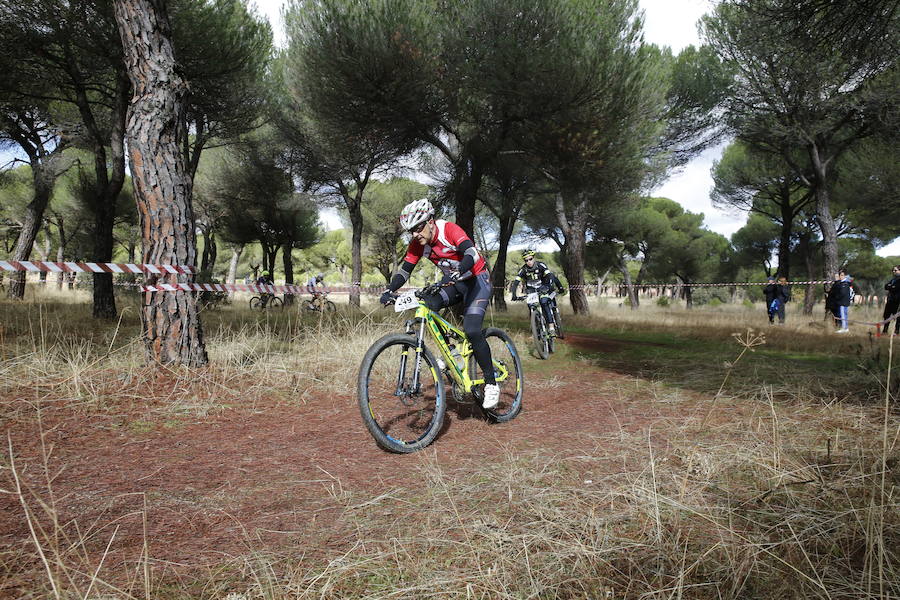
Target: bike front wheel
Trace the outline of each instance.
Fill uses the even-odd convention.
[[[520,356],[510,336],[503,330],[491,327],[484,330],[485,337],[490,349],[492,362],[495,368],[495,377],[500,390],[499,404],[490,409],[483,409],[489,418],[495,422],[507,422],[516,417],[522,409],[522,402],[524,387],[524,380]],[[477,379],[477,364],[473,357],[469,360],[470,378]],[[477,396],[481,399],[480,392]]]
[[[332,313],[336,311],[336,305],[333,301],[327,300],[324,303],[324,311],[327,313]]]
[[[371,346],[363,359],[358,376],[358,403],[364,423],[378,445],[386,450],[399,453],[410,453],[422,449],[432,442],[443,426],[446,404],[443,383],[436,359],[426,347],[418,354],[416,338],[403,334],[391,334],[380,339]]]
[[[249,302],[249,306],[251,310],[261,310],[262,306],[260,297],[254,295]]]
[[[546,325],[540,307],[536,307],[531,312],[531,328],[533,337],[538,355],[541,359],[547,359],[551,351],[549,346]]]

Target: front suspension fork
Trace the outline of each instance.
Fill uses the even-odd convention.
[[[417,395],[421,392],[420,383],[420,378],[422,354],[424,346],[425,319],[421,319],[417,337],[415,361],[413,376],[410,389],[404,389],[404,383],[406,376],[406,371],[408,363],[408,351],[401,354],[400,366],[395,393],[396,396],[413,395]],[[412,321],[407,321],[407,333],[412,334],[414,325]]]

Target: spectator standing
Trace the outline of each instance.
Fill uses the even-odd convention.
[[[767,312],[770,324],[774,323],[775,316],[778,316],[778,323],[782,326],[785,322],[785,305],[790,299],[790,290],[785,277],[781,277],[776,283],[774,276],[768,278],[769,282],[763,290],[766,299],[767,307]]]
[[[849,333],[849,308],[852,303],[853,297],[853,292],[851,283],[852,279],[844,270],[840,270],[837,275],[828,294],[828,298],[826,302],[832,310],[835,319],[835,323],[838,327],[837,333]]]
[[[883,319],[887,319],[897,313],[900,308],[900,265],[895,265],[892,270],[892,279],[885,284],[884,288],[887,292],[885,309],[883,315]],[[894,321],[894,336],[897,336],[900,331],[900,317]],[[882,333],[887,333],[891,323],[884,323]]]

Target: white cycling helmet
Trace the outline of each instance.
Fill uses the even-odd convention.
[[[427,221],[433,217],[434,213],[434,208],[431,203],[427,198],[422,198],[406,205],[402,211],[399,219],[401,227],[407,231],[423,222]]]

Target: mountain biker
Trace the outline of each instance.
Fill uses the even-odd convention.
[[[320,286],[324,289],[326,286],[324,282],[324,273],[319,273],[308,280],[306,284],[306,291],[315,297],[318,293],[315,287]]]
[[[265,271],[256,279],[256,285],[261,286],[274,285],[274,280],[270,271]],[[260,304],[263,309],[274,295],[261,289],[260,292]]]
[[[517,293],[519,283],[523,283],[523,294],[534,292],[540,293],[540,304],[552,336],[556,334],[556,326],[552,311],[551,300],[547,293],[554,285],[560,294],[564,293],[565,289],[555,274],[544,263],[535,259],[536,254],[534,250],[529,248],[522,251],[522,256],[524,264],[519,271],[512,287],[512,300],[519,300]]]
[[[317,286],[321,286],[323,290],[327,289],[324,280],[324,273],[319,273],[309,279],[306,284],[306,291],[312,295],[312,302],[317,306],[317,302],[321,296],[321,292],[317,291]]]
[[[482,331],[483,320],[490,300],[492,289],[485,262],[464,230],[455,223],[434,219],[434,209],[429,199],[423,198],[407,204],[402,211],[399,219],[401,227],[413,235],[404,260],[393,276],[387,289],[380,297],[381,304],[388,304],[393,300],[395,292],[406,283],[419,260],[424,257],[432,261],[443,273],[442,283],[447,285],[423,300],[431,310],[438,310],[463,300],[465,307],[463,329],[470,343],[476,360],[484,375],[484,396],[482,406],[487,409],[492,408],[499,403],[499,388],[496,382],[489,346]]]

